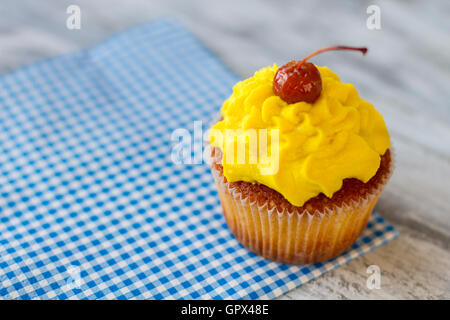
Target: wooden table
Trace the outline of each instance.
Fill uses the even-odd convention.
[[[400,238],[387,245],[315,280],[283,296],[282,299],[364,299],[450,299],[450,104],[450,2],[445,0],[432,1],[373,1],[381,8],[381,30],[369,30],[366,26],[368,2],[314,1],[222,1],[126,1],[61,1],[42,0],[2,2],[0,6],[0,72],[5,72],[39,59],[90,46],[123,29],[162,16],[176,16],[183,22],[239,75],[246,78],[261,67],[302,57],[316,49],[333,44],[366,45],[371,49],[365,59],[354,53],[327,53],[314,59],[315,64],[326,64],[339,74],[343,81],[354,83],[362,97],[371,102],[384,116],[391,134],[396,156],[396,168],[395,173],[377,206],[377,210],[400,231]],[[75,2],[81,7],[81,30],[66,29],[66,7]],[[370,290],[366,287],[368,265],[378,265],[381,270],[381,288]]]

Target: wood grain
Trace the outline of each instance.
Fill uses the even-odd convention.
[[[294,0],[278,1],[156,1],[132,0],[125,5],[120,1],[75,1],[82,9],[82,29],[70,31],[65,27],[66,9],[73,1],[28,1],[4,2],[0,6],[0,72],[5,72],[36,60],[90,46],[123,29],[162,16],[176,16],[183,22],[240,76],[247,77],[257,69],[275,62],[281,64],[294,58],[299,58],[318,48],[334,44],[365,45],[370,49],[366,58],[351,54],[329,53],[316,58],[315,63],[326,64],[339,74],[343,81],[354,83],[362,97],[373,103],[384,116],[391,133],[396,155],[396,170],[392,179],[377,206],[377,210],[400,230],[400,238],[389,244],[285,295],[281,299],[450,299],[450,109],[449,105],[450,97],[450,2],[443,0],[434,1],[432,6],[428,1],[298,1]],[[378,4],[381,9],[381,30],[367,30],[366,25],[366,7],[371,4]],[[368,290],[366,286],[367,266],[377,264],[382,272],[381,289]]]

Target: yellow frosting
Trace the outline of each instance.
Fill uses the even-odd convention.
[[[370,103],[360,98],[353,85],[342,83],[337,75],[326,67],[318,67],[322,80],[322,91],[320,97],[312,104],[304,102],[289,104],[274,94],[272,89],[273,79],[278,67],[274,65],[257,71],[254,76],[238,83],[234,86],[232,95],[225,101],[221,110],[224,119],[212,127],[210,138],[211,145],[220,148],[223,153],[223,172],[228,181],[244,181],[261,183],[279,192],[291,203],[296,206],[301,206],[309,199],[322,193],[329,197],[340,189],[345,178],[357,178],[365,183],[376,174],[380,164],[380,158],[390,146],[390,138],[383,119]],[[260,156],[259,151],[249,147],[250,139],[246,129],[268,129],[267,148],[270,156],[278,152],[276,170],[267,171],[267,159]],[[227,156],[231,157],[238,153],[236,139],[244,143],[247,153],[244,161],[227,161]],[[270,138],[278,133],[278,143],[274,143]],[[229,138],[228,131],[238,132],[237,136]],[[221,133],[224,138],[218,139],[217,132]]]

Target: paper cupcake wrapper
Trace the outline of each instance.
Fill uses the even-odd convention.
[[[359,199],[345,202],[341,205],[331,205],[322,212],[318,211],[311,212],[306,209],[293,211],[283,210],[275,206],[271,207],[266,203],[262,204],[245,196],[231,184],[225,181],[224,176],[212,165],[212,171],[218,190],[225,218],[230,229],[239,242],[251,251],[269,259],[288,264],[306,264],[329,260],[348,250],[355,242],[365,228],[375,205],[392,172],[393,166],[393,152],[390,171],[372,192],[366,194]]]

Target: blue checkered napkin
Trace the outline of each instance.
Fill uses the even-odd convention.
[[[177,298],[274,298],[395,238],[397,232],[374,212],[366,232],[349,252],[329,262],[308,266],[289,266],[266,260],[247,251],[234,238],[225,224],[214,183],[207,165],[177,165],[171,161],[171,133],[178,128],[193,130],[193,121],[209,122],[238,78],[177,22],[159,21],[132,29],[88,50],[40,62],[0,77],[0,298],[86,299]]]

